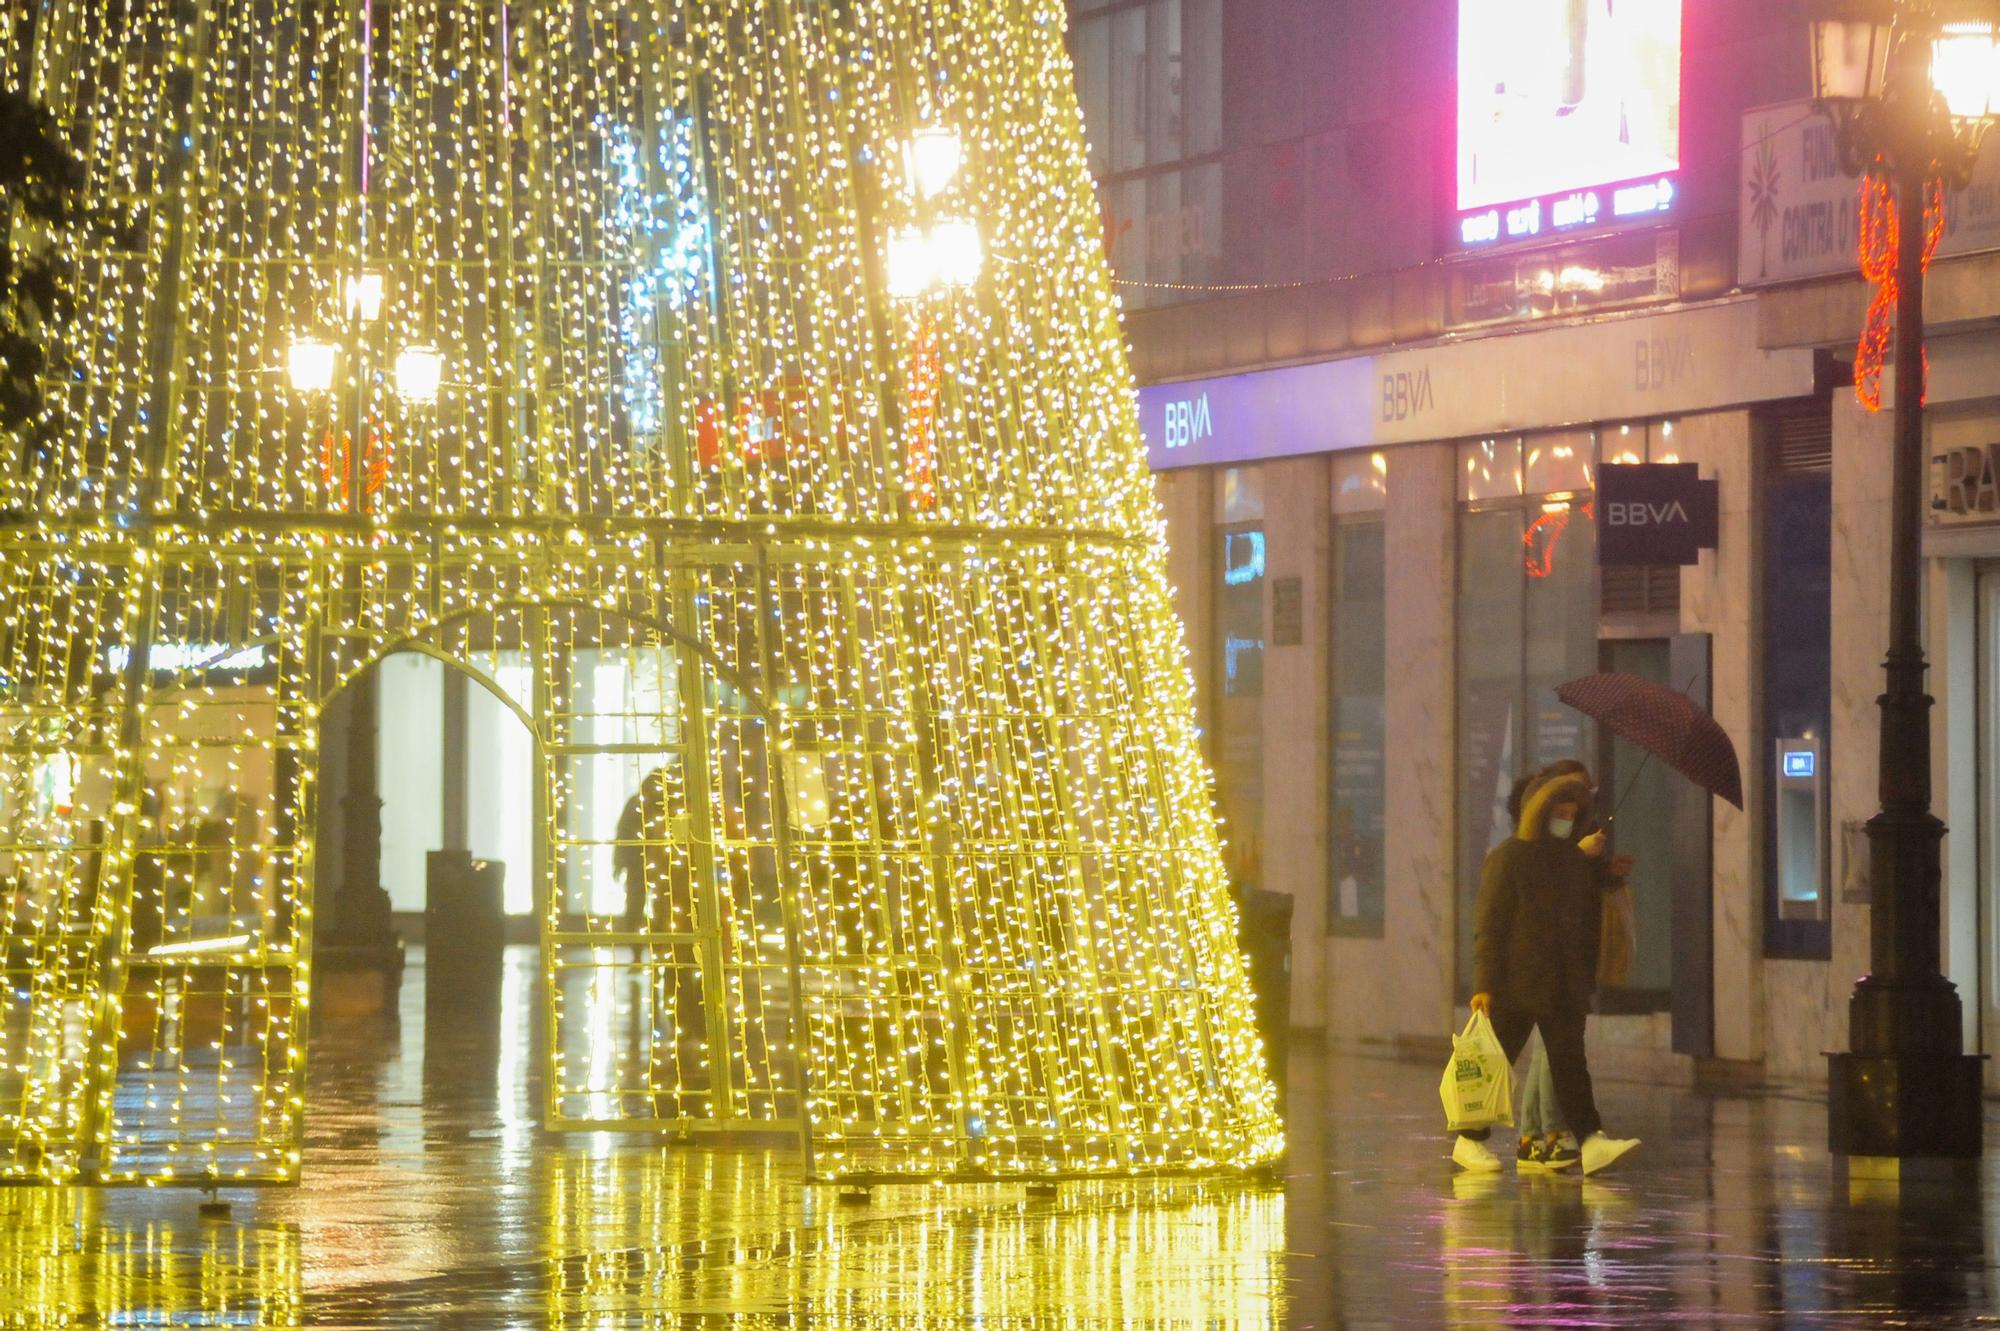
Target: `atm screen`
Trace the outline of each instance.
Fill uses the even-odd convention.
[[[1810,779],[1816,775],[1816,752],[1808,751],[1786,751],[1782,757],[1784,777],[1798,779]]]

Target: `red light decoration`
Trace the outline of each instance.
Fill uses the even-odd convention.
[[[908,441],[905,484],[915,511],[934,512],[939,504],[937,481],[937,416],[942,383],[942,364],[934,326],[927,317],[921,322],[908,369],[907,386],[908,408]]]
[[[1855,388],[1858,400],[1870,412],[1880,412],[1882,402],[1882,375],[1887,359],[1899,289],[1896,258],[1900,237],[1898,216],[1893,193],[1884,175],[1871,171],[1861,185],[1859,254],[1862,276],[1876,288],[1857,349]],[[1928,272],[1944,230],[1943,183],[1938,176],[1926,181],[1923,271]]]
[[[322,437],[319,463],[322,480],[328,495],[328,507],[334,511],[345,511],[347,501],[345,488],[352,447],[350,435],[330,427]],[[363,510],[369,509],[368,500],[383,490],[393,459],[393,447],[390,441],[371,424],[362,458]]]
[[[1594,521],[1594,500],[1577,503],[1565,503],[1558,507],[1547,509],[1529,526],[1523,536],[1524,556],[1524,570],[1529,578],[1546,579],[1553,574],[1560,541],[1570,522],[1573,513],[1579,513],[1587,521]]]
[[[702,399],[696,409],[696,450],[698,466],[704,470],[716,470],[731,456],[746,467],[782,461],[790,455],[790,446],[805,441],[804,425],[812,409],[812,400],[803,388],[787,387],[743,394],[730,405],[715,399]]]
[[[767,389],[743,393],[732,400],[704,397],[695,406],[696,465],[703,471],[718,471],[727,463],[748,469],[808,456],[821,447],[845,451],[849,447],[850,415],[844,390],[816,388],[801,382],[787,381]],[[831,402],[830,410],[822,411],[821,402]]]

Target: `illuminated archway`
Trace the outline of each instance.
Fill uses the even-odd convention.
[[[312,770],[323,704],[346,677],[401,644],[480,670],[481,653],[528,651],[548,811],[547,961],[696,975],[730,1017],[703,1082],[664,1066],[651,1037],[614,1050],[606,1080],[556,1087],[555,1123],[796,1127],[815,1173],[1081,1174],[1249,1166],[1282,1148],[1234,931],[1192,705],[1054,0],[952,7],[921,0],[416,0],[96,4],[52,0],[19,80],[49,101],[116,202],[138,201],[133,247],[81,253],[74,362],[49,385],[64,428],[0,480],[0,620],[1,871],[23,884],[0,938],[16,986],[0,996],[0,1175],[142,1181],[296,1177],[310,979]],[[681,763],[651,862],[688,885],[654,903],[659,930],[564,910],[570,862],[604,866],[603,828],[565,826],[566,790]],[[170,869],[198,882],[206,909],[134,959],[134,877]],[[592,652],[649,655],[656,702],[598,708]],[[162,782],[211,808],[207,833],[165,832],[146,792]],[[128,1041],[136,968],[190,971]]]

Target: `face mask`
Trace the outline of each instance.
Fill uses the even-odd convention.
[[[1576,822],[1572,819],[1551,819],[1548,824],[1548,830],[1552,837],[1559,840],[1567,840],[1573,833]]]

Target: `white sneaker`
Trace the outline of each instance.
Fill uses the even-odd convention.
[[[1600,1131],[1593,1134],[1582,1143],[1581,1156],[1583,1173],[1587,1176],[1596,1174],[1610,1167],[1625,1155],[1642,1144],[1638,1139],[1612,1139]]]
[[[1451,1158],[1459,1168],[1471,1173],[1499,1173],[1502,1168],[1500,1160],[1485,1143],[1468,1137],[1461,1136],[1456,1138]]]

